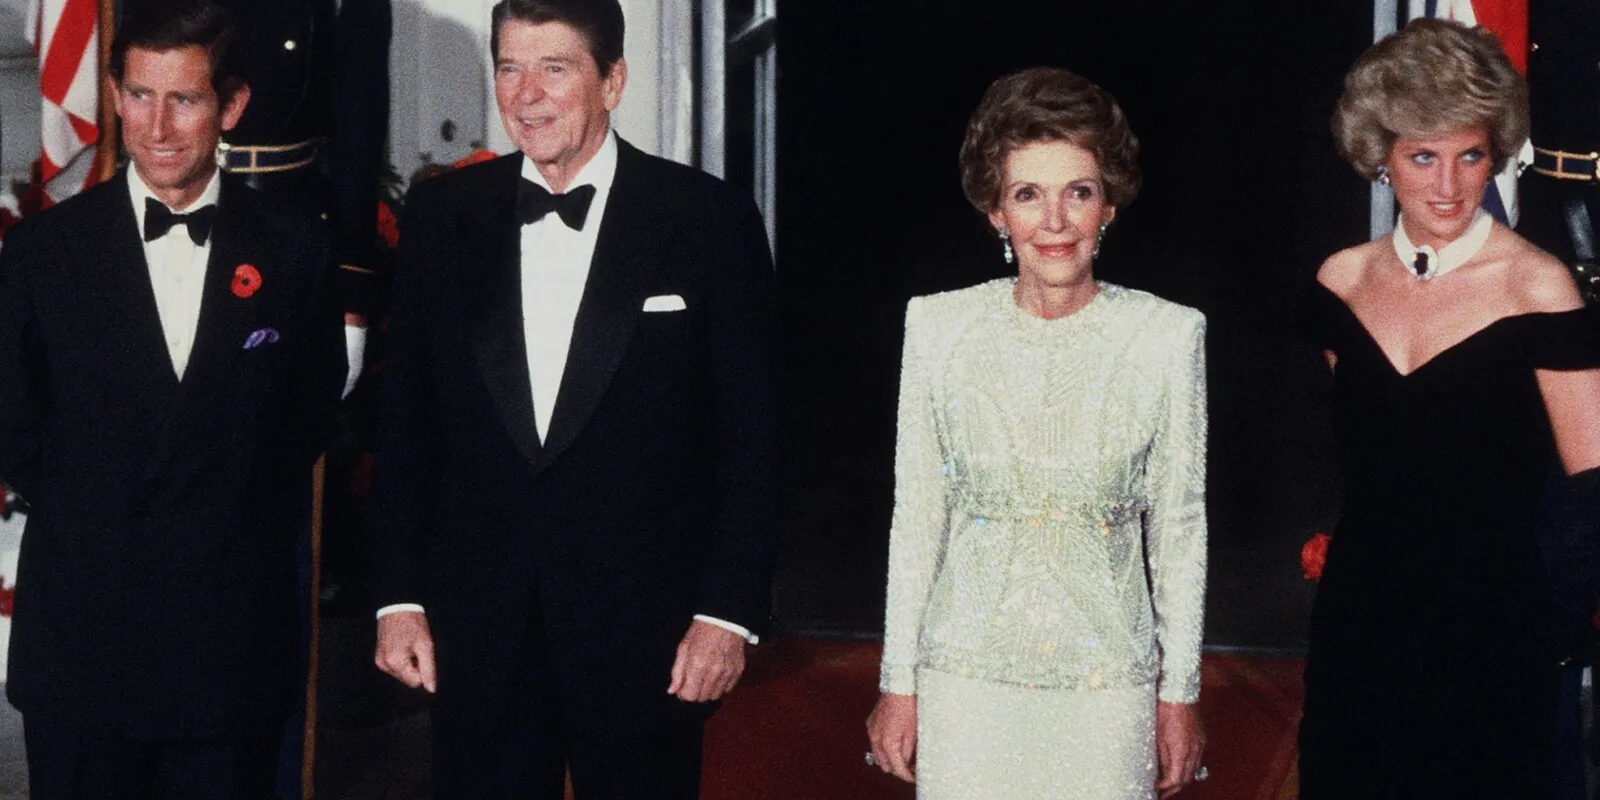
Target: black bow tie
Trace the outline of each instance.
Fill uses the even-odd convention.
[[[522,178],[519,182],[517,197],[517,212],[519,222],[524,225],[537,221],[554,211],[569,228],[575,230],[582,229],[596,191],[595,186],[586,184],[573,189],[563,194],[553,194],[535,182]]]
[[[216,214],[216,204],[210,204],[188,213],[174,213],[164,204],[152,198],[146,198],[146,206],[144,220],[144,241],[149,242],[165,236],[175,225],[182,224],[187,227],[189,236],[197,247],[205,245]]]

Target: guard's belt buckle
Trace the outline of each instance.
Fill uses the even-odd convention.
[[[1532,168],[1537,173],[1561,180],[1575,180],[1600,183],[1600,152],[1578,153],[1543,148],[1535,146],[1535,162]],[[1572,171],[1568,169],[1568,162],[1579,162],[1571,166],[1578,167],[1580,163],[1586,167],[1583,171]]]
[[[219,144],[220,160],[225,171],[235,174],[260,174],[292,171],[311,164],[317,156],[319,141],[312,139],[301,142],[284,145],[230,145],[225,142]]]

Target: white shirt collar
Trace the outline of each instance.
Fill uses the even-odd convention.
[[[602,146],[587,164],[583,166],[568,184],[567,191],[586,184],[594,185],[598,198],[607,194],[614,180],[618,157],[618,146],[614,130],[608,129]],[[531,159],[524,156],[521,176],[548,190],[552,188]],[[592,206],[590,219],[596,219],[592,211],[596,207]]]
[[[1493,228],[1493,218],[1481,206],[1475,210],[1473,218],[1464,234],[1438,251],[1428,245],[1416,246],[1406,232],[1403,213],[1395,225],[1392,241],[1396,254],[1409,273],[1420,280],[1429,280],[1440,276],[1465,263],[1478,253],[1486,242]],[[1419,255],[1427,255],[1427,270],[1419,274],[1414,266]]]
[[[143,180],[135,166],[131,162],[125,170],[131,199],[135,214],[136,230],[144,231],[145,199],[153,199],[162,202]],[[198,209],[218,202],[220,195],[220,169],[213,168],[211,177],[200,197],[185,209],[170,209],[176,213],[182,213],[190,209]]]

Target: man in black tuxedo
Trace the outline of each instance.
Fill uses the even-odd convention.
[[[614,136],[608,122],[626,84],[622,13],[615,0],[503,0],[492,11],[496,101],[519,153],[421,182],[412,189],[402,230],[389,367],[380,414],[374,494],[375,586],[382,605],[376,659],[385,672],[433,691],[436,795],[441,798],[561,797],[564,765],[579,799],[693,798],[698,792],[702,722],[743,671],[745,645],[766,623],[775,510],[772,274],[764,228],[751,199],[703,173],[646,155]]]
[[[224,10],[204,0],[170,0],[128,11],[112,47],[111,72],[129,167],[114,178],[18,225],[0,255],[0,476],[27,495],[32,507],[20,562],[7,694],[22,716],[34,800],[69,798],[260,798],[270,794],[281,726],[301,691],[294,563],[295,501],[330,430],[345,370],[341,317],[329,290],[325,243],[315,222],[279,209],[216,170],[215,152],[220,132],[235,123],[251,95],[228,55],[232,27]]]

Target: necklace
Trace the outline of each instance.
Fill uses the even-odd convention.
[[[1415,246],[1405,231],[1403,214],[1398,221],[1393,232],[1392,241],[1396,254],[1414,278],[1421,281],[1427,281],[1439,276],[1465,263],[1478,253],[1487,241],[1493,226],[1493,218],[1481,208],[1476,209],[1472,220],[1463,235],[1440,250],[1427,245]]]

